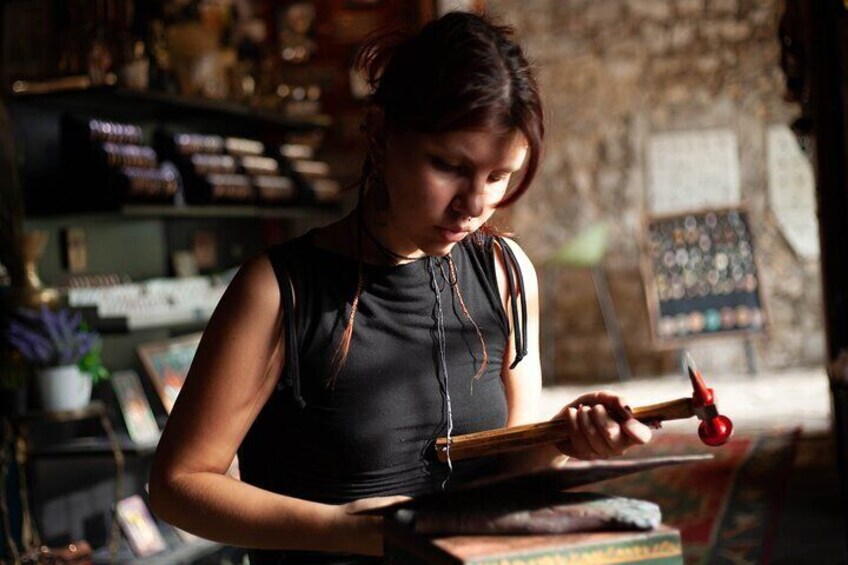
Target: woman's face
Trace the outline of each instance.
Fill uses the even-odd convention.
[[[381,232],[386,241],[395,252],[408,256],[422,255],[443,256],[450,252],[453,246],[488,220],[507,191],[512,174],[520,169],[528,152],[528,142],[520,132],[503,135],[477,130],[461,130],[442,134],[427,134],[409,133],[391,134],[387,137],[384,169],[389,201],[385,231]]]

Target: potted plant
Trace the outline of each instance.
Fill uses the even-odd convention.
[[[44,305],[39,310],[20,308],[8,324],[6,334],[9,343],[35,371],[37,388],[41,399],[42,409],[49,411],[74,410],[87,406],[91,400],[92,385],[102,379],[108,377],[108,372],[102,365],[100,356],[102,344],[99,334],[89,329],[83,321],[80,313],[64,307],[54,311]]]

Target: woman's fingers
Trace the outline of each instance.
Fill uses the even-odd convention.
[[[565,420],[569,441],[562,443],[560,447],[563,452],[581,459],[604,458],[621,455],[629,447],[648,443],[652,435],[650,428],[635,419],[625,400],[617,394],[607,391],[599,391],[582,395],[564,408],[556,417]]]
[[[591,415],[600,435],[603,439],[611,452],[618,453],[622,452],[621,441],[621,428],[615,420],[611,418],[604,406],[599,404],[592,408]]]
[[[631,412],[624,399],[620,396],[610,391],[603,391],[603,390],[582,395],[573,401],[569,406],[590,405],[588,406],[602,405],[611,413],[616,420],[623,421],[631,416]]]
[[[606,458],[620,454],[632,443],[623,436],[619,424],[610,417],[602,405],[595,406],[567,407],[559,416],[565,421],[570,443],[566,444],[568,448],[568,454],[581,459],[591,459]]]
[[[578,421],[582,432],[595,458],[605,458],[611,456],[613,451],[604,439],[596,424],[592,415],[594,407],[584,406],[579,409],[578,416]]]
[[[578,418],[578,409],[574,407],[567,407],[562,414],[566,423],[566,427],[571,446],[571,452],[567,454],[582,459],[591,458],[592,450],[581,429]]]
[[[620,425],[624,434],[626,434],[635,445],[642,445],[647,443],[651,440],[652,434],[651,429],[646,425],[631,417]]]

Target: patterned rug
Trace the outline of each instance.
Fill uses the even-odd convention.
[[[712,453],[714,460],[677,467],[658,469],[589,486],[581,490],[624,496],[656,502],[661,507],[663,522],[680,529],[686,564],[751,563],[768,563],[774,539],[787,478],[795,457],[799,433],[794,431],[754,436],[737,436],[721,448],[708,448],[694,436],[658,432],[650,445],[630,450],[627,456],[638,457],[703,453]]]

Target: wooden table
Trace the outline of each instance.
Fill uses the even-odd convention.
[[[392,565],[572,565],[629,564],[652,565],[683,565],[682,548],[679,531],[664,525],[650,531],[576,533],[556,535],[518,535],[454,536],[429,538],[415,533],[394,516],[385,520],[385,563]]]

